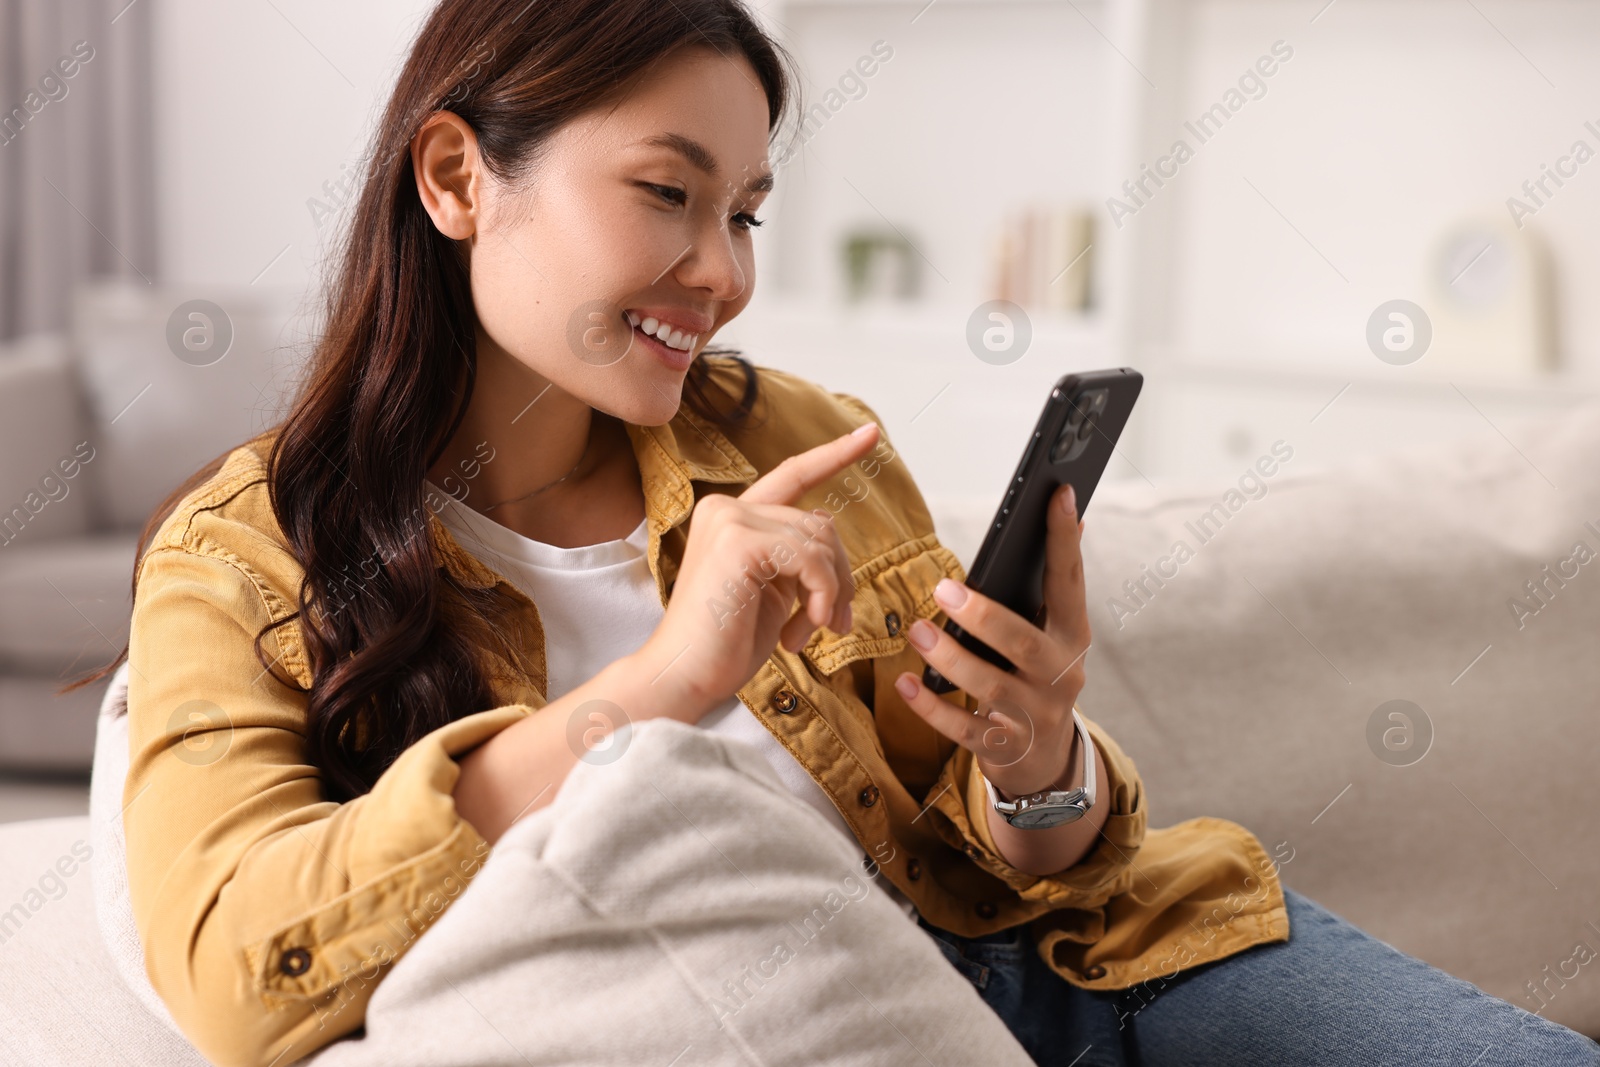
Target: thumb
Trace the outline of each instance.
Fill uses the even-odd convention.
[[[1086,591],[1084,585],[1080,535],[1083,527],[1078,517],[1074,490],[1069,482],[1060,488],[1052,497],[1048,512],[1046,558],[1043,580],[1043,599],[1046,606],[1045,629],[1054,636],[1066,639],[1080,638],[1077,631],[1086,620]]]

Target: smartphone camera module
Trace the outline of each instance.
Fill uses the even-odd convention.
[[[1075,459],[1086,450],[1098,427],[1098,421],[1105,411],[1108,401],[1108,389],[1088,389],[1068,401],[1069,409],[1068,415],[1050,454],[1051,463],[1064,463]]]

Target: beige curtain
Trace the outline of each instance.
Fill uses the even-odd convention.
[[[144,284],[156,279],[150,54],[153,0],[0,0],[0,340],[36,332],[60,330],[67,325],[74,286],[85,279],[119,275]]]

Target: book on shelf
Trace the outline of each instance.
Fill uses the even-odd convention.
[[[1030,311],[1085,312],[1094,304],[1094,216],[1089,209],[1074,205],[1034,205],[1008,211],[991,249],[990,286],[994,298],[1011,301]]]

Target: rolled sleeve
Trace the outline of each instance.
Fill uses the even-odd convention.
[[[148,554],[142,566],[129,646],[130,767],[124,793],[129,893],[149,977],[185,1034],[212,1061],[224,1065],[288,1064],[360,1026],[376,979],[456,897],[488,855],[489,845],[456,811],[452,792],[460,772],[455,758],[533,711],[520,703],[469,715],[433,731],[407,749],[366,794],[341,805],[326,798],[319,775],[306,756],[306,695],[284,684],[254,653],[254,636],[272,620],[272,593],[244,561],[218,554],[165,547]],[[285,656],[274,630],[261,643],[267,658]]]
[[[1116,742],[1088,716],[1078,709],[1105,763],[1107,781],[1098,784],[1096,803],[1110,805],[1108,817],[1095,846],[1076,864],[1052,875],[1040,876],[1017,869],[1004,859],[990,831],[987,815],[989,801],[978,761],[970,750],[958,746],[944,767],[940,778],[931,789],[927,802],[948,817],[936,824],[951,846],[962,849],[979,866],[1003,881],[1023,899],[1058,907],[1098,908],[1131,885],[1133,861],[1144,839],[1147,819],[1142,782],[1133,763]]]

